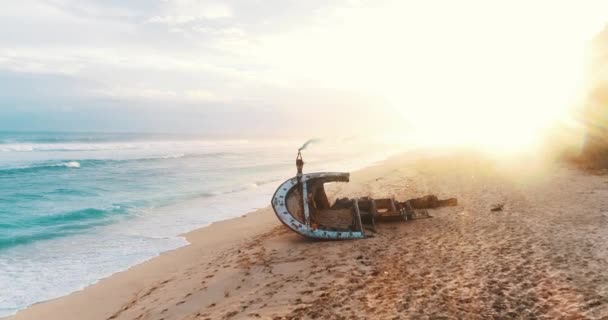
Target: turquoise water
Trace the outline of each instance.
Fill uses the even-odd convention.
[[[149,134],[49,133],[0,133],[0,289],[0,316],[11,314],[33,303],[64,295],[161,253],[185,245],[185,240],[179,234],[216,221],[230,218],[267,205],[276,185],[295,174],[294,161],[296,151],[303,141],[291,140],[210,139],[205,137]],[[304,150],[305,171],[330,170],[350,170],[383,158],[392,151],[377,145],[356,143],[350,139],[324,142]]]

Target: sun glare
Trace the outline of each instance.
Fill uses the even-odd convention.
[[[440,1],[413,2],[401,1],[373,8],[341,10],[327,21],[341,21],[320,28],[308,27],[300,29],[290,37],[272,37],[263,39],[258,54],[280,66],[281,74],[289,76],[292,83],[314,79],[315,85],[367,93],[379,99],[375,109],[385,108],[400,119],[404,140],[426,145],[473,145],[497,151],[526,149],[536,146],[546,128],[568,117],[581,93],[586,50],[590,40],[602,27],[605,22],[602,12],[608,12],[608,4],[591,0],[585,4],[548,1],[483,1],[469,0],[456,2]]]
[[[566,7],[540,18],[541,8],[535,8],[531,5],[501,7],[501,14],[493,17],[479,16],[474,12],[465,17],[469,23],[459,24],[449,20],[432,26],[457,39],[447,45],[440,42],[431,46],[431,51],[440,53],[421,56],[401,63],[396,57],[382,62],[385,70],[397,64],[401,74],[378,84],[378,90],[386,97],[392,107],[411,127],[403,134],[423,145],[458,145],[475,146],[494,152],[527,150],[538,147],[546,130],[560,122],[569,119],[583,92],[585,57],[589,42],[601,25],[592,16],[578,15]],[[571,18],[567,24],[565,17]],[[522,14],[526,10],[534,11]],[[589,22],[595,20],[597,25]],[[407,47],[399,51],[407,51]]]

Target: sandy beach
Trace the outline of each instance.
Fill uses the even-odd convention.
[[[445,318],[478,319],[498,318],[503,319],[599,319],[608,318],[608,176],[588,173],[559,162],[526,158],[498,161],[470,152],[455,151],[400,155],[352,174],[351,183],[330,185],[331,197],[368,195],[379,197],[394,195],[400,200],[431,194],[444,198],[458,197],[459,206],[429,210],[433,218],[404,223],[383,223],[371,238],[353,241],[312,241],[298,236],[279,223],[271,209],[267,208],[190,232],[186,236],[191,245],[172,251],[63,298],[35,305],[7,319],[163,319],[440,319]],[[504,204],[503,211],[489,211],[496,204]]]

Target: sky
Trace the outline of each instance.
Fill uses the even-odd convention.
[[[437,140],[458,137],[460,141],[473,140],[491,130],[493,139],[503,137],[515,124],[523,136],[564,115],[579,93],[588,41],[608,22],[607,1],[485,0],[442,1],[438,0],[323,0],[231,0],[225,1],[169,0],[5,0],[0,11],[0,130],[137,131],[289,135],[299,132],[344,134],[379,132]]]

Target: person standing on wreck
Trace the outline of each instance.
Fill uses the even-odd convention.
[[[298,183],[300,182],[303,172],[304,161],[303,161],[301,153],[301,150],[298,150],[298,152],[296,160],[297,173]]]

